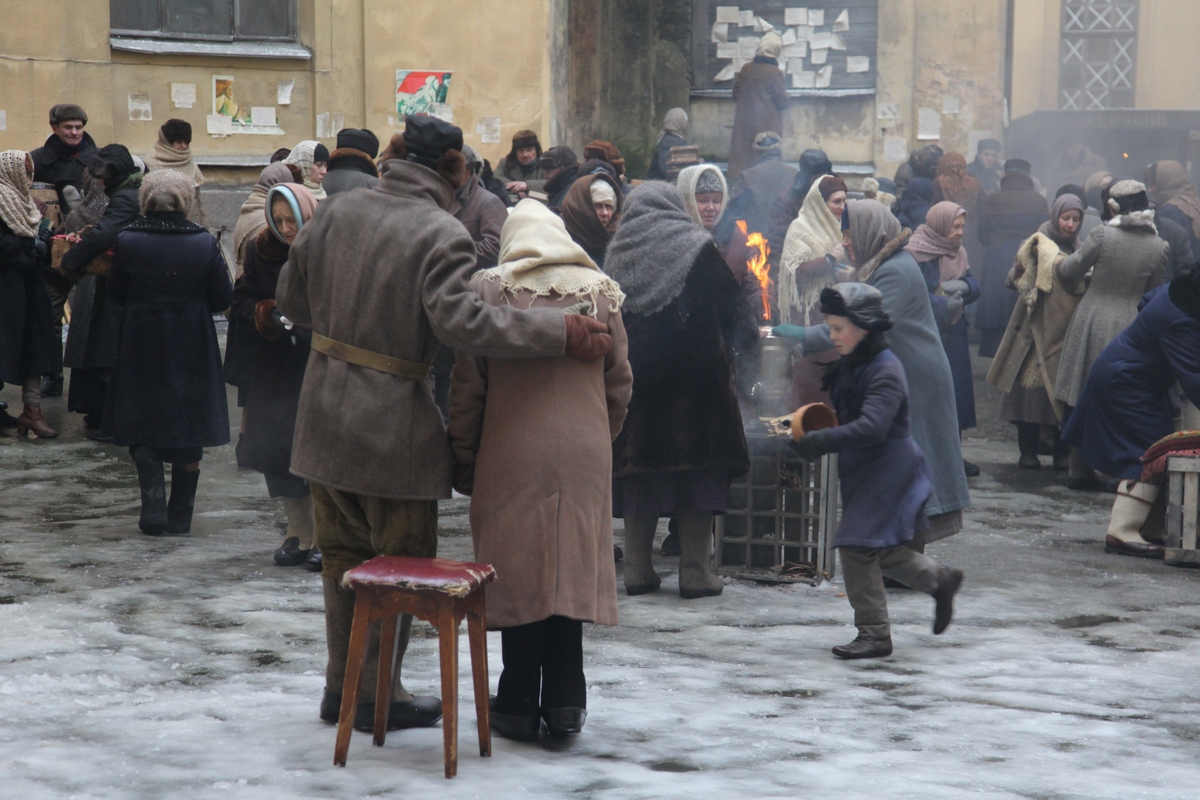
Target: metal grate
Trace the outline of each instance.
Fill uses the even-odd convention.
[[[1064,0],[1062,8],[1062,27],[1060,57],[1060,108],[1071,110],[1089,110],[1113,108],[1132,108],[1134,104],[1134,74],[1136,57],[1138,0]]]
[[[718,568],[742,568],[747,572],[764,571],[788,562],[815,564],[817,579],[834,576],[834,562],[830,546],[838,521],[836,455],[828,456],[811,465],[793,454],[782,437],[756,433],[746,433],[752,469],[731,484],[728,513],[718,518],[716,558]]]

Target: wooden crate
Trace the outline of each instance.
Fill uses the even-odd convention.
[[[1169,479],[1164,560],[1169,565],[1200,567],[1200,552],[1197,539],[1197,529],[1200,522],[1200,458],[1188,457],[1171,457],[1168,462]]]

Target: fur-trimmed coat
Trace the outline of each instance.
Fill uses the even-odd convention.
[[[929,292],[921,270],[912,255],[903,250],[911,233],[906,228],[858,270],[858,279],[879,289],[883,296],[883,306],[894,326],[888,333],[890,348],[900,361],[908,380],[911,435],[929,463],[934,485],[925,511],[929,518],[970,506],[970,495],[964,472],[952,374],[932,309]],[[833,350],[826,324],[805,329],[804,352],[808,354]]]
[[[374,188],[378,182],[378,172],[374,161],[364,152],[355,148],[338,148],[330,154],[329,168],[322,184],[327,196],[357,188]]]
[[[626,314],[625,320],[635,387],[624,427],[614,444],[613,476],[617,478],[643,474],[725,468],[733,478],[749,469],[749,457],[734,385],[733,351],[753,344],[759,333],[737,283],[714,243],[701,249],[678,297],[662,309],[650,314]]]

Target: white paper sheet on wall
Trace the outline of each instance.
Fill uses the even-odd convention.
[[[274,126],[277,124],[276,119],[276,111],[275,107],[251,107],[251,124],[257,126]]]
[[[332,135],[330,130],[331,116],[330,112],[325,112],[316,115],[315,135],[317,139],[326,138],[331,138]]]
[[[728,24],[724,23],[714,23],[712,30],[711,42],[720,44],[728,41]]]
[[[334,112],[331,121],[331,130],[330,137],[334,136],[345,127],[345,117],[343,112]],[[447,119],[439,113],[436,107],[432,115]],[[447,121],[452,122],[452,109],[448,112],[450,117]],[[440,106],[444,104],[434,104]]]
[[[816,74],[815,88],[821,89],[830,87],[832,78],[832,73],[833,69],[832,65],[826,65],[819,70]]]
[[[787,69],[788,73],[795,74],[805,71],[806,59],[802,57],[792,58],[787,59]]]
[[[0,131],[8,130],[7,129],[6,114],[6,110],[0,109]]]
[[[808,25],[809,12],[807,8],[799,7],[793,7],[791,8],[785,8],[784,15],[784,24],[788,26]]]
[[[811,26],[800,26],[796,28],[797,41],[803,41],[810,42],[812,37],[813,31]]]
[[[880,102],[877,106],[877,119],[882,120],[899,120],[899,107],[897,103],[891,102]]]
[[[193,108],[196,101],[196,84],[186,83],[173,83],[171,85],[171,92],[172,102],[175,108],[179,108],[188,109]]]
[[[829,50],[825,49],[813,49],[810,55],[811,63],[815,65],[822,65],[827,63]]]
[[[759,37],[738,37],[739,57],[748,60],[754,59],[759,42]]]
[[[733,80],[736,75],[736,72],[733,65],[729,64],[722,68],[713,78],[714,82],[724,82]]]
[[[754,31],[761,33],[767,33],[775,30],[774,25],[760,17],[756,17],[754,27]]]
[[[128,93],[128,119],[131,121],[152,121],[152,114],[151,99],[149,94],[141,93]]]
[[[866,73],[870,71],[870,57],[866,56],[847,56],[847,73],[851,74]]]
[[[802,89],[808,89],[815,88],[816,82],[816,73],[812,71],[804,71],[792,75],[792,84],[793,88]]]
[[[716,57],[719,59],[733,59],[738,57],[739,53],[739,45],[735,42],[733,43],[726,43],[718,44],[716,50]]]
[[[834,43],[834,34],[827,32],[814,32],[808,40],[813,49],[828,49],[832,47]]]
[[[499,143],[501,139],[501,118],[498,116],[484,116],[479,119],[476,130],[481,137],[482,143],[487,144]]]
[[[277,105],[290,105],[291,101],[291,96],[295,82],[293,78],[288,80],[277,83]]]
[[[849,13],[848,9],[843,9],[834,22],[832,29],[835,32],[844,32],[849,30]]]
[[[848,48],[843,38],[843,37],[838,34],[832,34],[832,40],[831,49],[837,51],[844,51]]]
[[[942,98],[942,113],[945,115],[956,115],[960,113],[960,102],[959,97],[947,96]]]
[[[207,133],[214,136],[227,136],[233,134],[232,121],[232,117],[221,114],[210,114],[206,116],[206,125]]]
[[[795,30],[791,28],[786,28],[781,36],[782,44],[785,46],[796,43],[798,40]]]
[[[941,115],[937,109],[925,107],[920,107],[918,114],[918,134],[917,138],[920,140],[936,140],[941,138]]]
[[[884,159],[889,162],[898,163],[906,161],[908,157],[907,141],[903,138],[897,137],[886,137],[884,144]]]
[[[811,27],[821,26],[825,24],[825,13],[824,9],[809,9],[807,25]]]
[[[808,53],[808,47],[806,42],[799,42],[784,47],[781,54],[785,58],[793,59],[797,58],[802,59],[807,57]]]
[[[740,10],[738,6],[716,6],[716,23],[732,24],[737,25],[739,21]]]
[[[739,12],[738,23],[739,27],[753,27],[755,22],[756,16],[753,10],[740,10]]]

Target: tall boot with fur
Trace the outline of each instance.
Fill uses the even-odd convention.
[[[661,584],[661,578],[653,568],[652,559],[653,539],[658,520],[654,518],[634,518],[626,517],[625,522],[624,584],[628,595],[633,596],[657,591]]]
[[[141,508],[139,527],[144,534],[156,536],[162,535],[167,525],[168,517],[166,495],[164,465],[162,461],[142,460],[136,462],[141,500]]]
[[[168,534],[181,535],[190,533],[194,507],[195,496],[198,484],[199,470],[189,470],[176,463],[172,469],[171,493],[167,509],[167,522],[165,530]]]
[[[721,578],[710,570],[713,514],[709,512],[689,511],[678,511],[681,550],[679,576],[679,590],[682,598],[691,599],[720,595],[725,587]]]
[[[1148,542],[1142,537],[1140,530],[1145,523],[1161,490],[1161,486],[1130,480],[1122,480],[1118,488],[1117,496],[1114,502],[1105,543],[1105,552],[1148,558],[1163,558],[1164,548],[1160,545]]]

